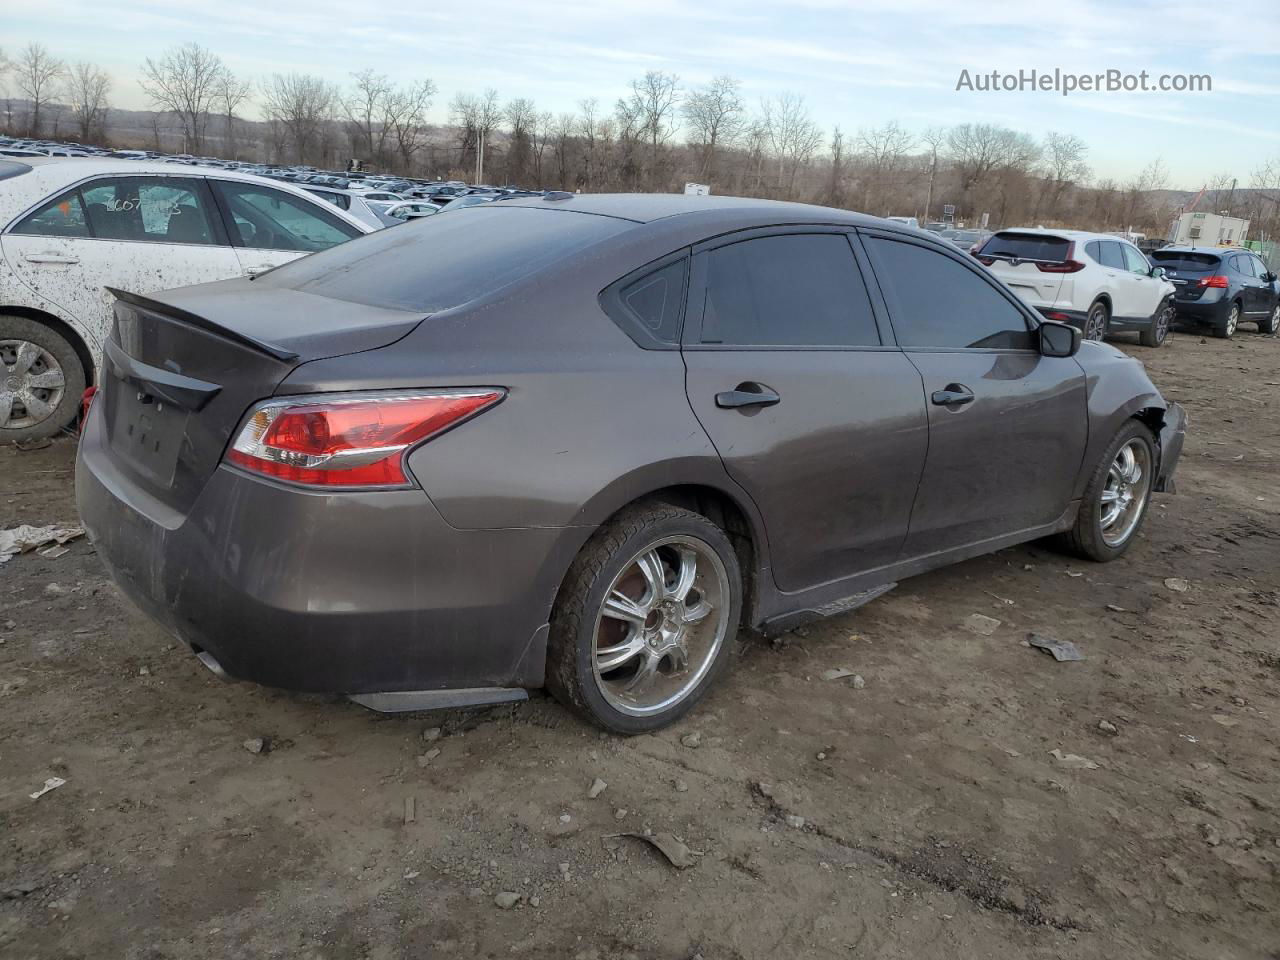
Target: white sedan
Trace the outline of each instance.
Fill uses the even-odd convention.
[[[263,178],[227,171],[126,160],[86,158],[0,158],[0,442],[49,436],[73,420],[84,388],[96,381],[102,343],[110,329],[114,299],[105,287],[122,288],[138,294],[253,274],[365,234],[374,229],[303,190]]]

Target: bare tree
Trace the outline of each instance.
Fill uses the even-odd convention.
[[[385,114],[387,124],[391,130],[404,172],[408,173],[414,157],[423,146],[427,125],[426,115],[437,92],[436,84],[430,79],[424,79],[406,88],[393,90],[388,99]]]
[[[1140,173],[1124,185],[1123,200],[1121,206],[1121,222],[1116,225],[1128,229],[1135,226],[1147,226],[1159,220],[1153,205],[1153,193],[1164,189],[1167,185],[1168,173],[1162,159],[1157,157],[1144,167]]]
[[[824,202],[828,205],[838,207],[843,205],[844,199],[843,181],[845,174],[844,143],[844,135],[838,126],[833,129],[830,151],[830,174]]]
[[[597,125],[597,113],[598,105],[595,98],[585,98],[578,103],[582,115],[579,121],[579,130],[584,142],[584,181],[586,189],[590,191],[593,185],[593,178],[596,155]]]
[[[192,42],[170,49],[158,61],[147,58],[141,68],[142,76],[139,83],[156,108],[172,112],[182,125],[187,151],[197,153],[202,151],[210,112],[215,103],[227,69],[217,55]]]
[[[89,62],[79,61],[67,70],[64,86],[64,94],[78,128],[82,144],[105,140],[105,122],[108,106],[107,97],[111,84],[110,77],[102,70]]]
[[[808,163],[822,143],[822,134],[810,115],[801,95],[786,93],[762,102],[762,121],[778,170],[778,190],[789,197],[794,195],[797,175],[800,168]]]
[[[288,140],[292,142],[296,159],[300,163],[310,155],[312,147],[321,137],[323,125],[331,118],[338,92],[328,81],[316,76],[292,73],[287,75],[276,74],[264,84],[262,91],[264,116],[280,123]]]
[[[29,135],[38,137],[41,127],[41,114],[57,91],[57,84],[64,70],[64,62],[54,57],[41,43],[31,42],[24,48],[14,66],[15,81],[19,91],[32,103],[28,126]]]
[[[741,82],[730,76],[722,75],[716,77],[707,85],[690,92],[683,104],[682,110],[690,136],[690,143],[698,149],[700,156],[698,172],[700,180],[712,181],[715,177],[715,165],[717,149],[731,147],[742,133],[746,120],[746,110],[740,94]]]
[[[871,210],[873,196],[879,199],[887,204],[891,186],[902,172],[906,155],[915,143],[914,136],[898,125],[897,121],[890,121],[881,127],[859,130],[856,143],[862,168],[863,209]]]
[[[508,103],[503,112],[510,129],[505,168],[505,176],[508,183],[522,183],[527,179],[532,157],[532,140],[537,114],[533,101],[527,98],[515,98]]]
[[[640,79],[631,81],[631,94],[619,100],[615,111],[620,127],[627,135],[628,140],[643,140],[648,146],[648,184],[655,185],[662,151],[676,131],[672,122],[680,95],[677,75],[650,70]]]
[[[387,118],[387,108],[394,91],[391,83],[386,75],[375,73],[371,68],[353,74],[354,84],[350,93],[340,101],[341,108],[351,131],[354,149],[375,163],[385,163],[386,141],[391,132]]]
[[[553,135],[553,130],[555,126],[555,116],[550,112],[541,112],[535,119],[533,126],[533,151],[534,181],[535,187],[539,189],[543,188],[544,178],[543,173],[545,152]]]
[[[1046,135],[1044,148],[1045,160],[1045,177],[1049,181],[1047,215],[1052,218],[1057,216],[1062,195],[1065,190],[1088,177],[1090,170],[1085,160],[1089,147],[1076,135],[1051,132]]]
[[[218,79],[215,88],[215,98],[219,109],[225,119],[225,142],[229,153],[233,158],[236,153],[236,140],[235,133],[236,111],[252,97],[254,85],[251,80],[238,78],[228,69],[224,69]]]

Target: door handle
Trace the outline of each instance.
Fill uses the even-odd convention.
[[[23,257],[27,262],[36,263],[63,264],[76,264],[80,262],[78,257],[53,254],[28,254]]]
[[[720,408],[735,409],[756,406],[771,406],[780,402],[780,396],[768,386],[754,382],[742,382],[734,390],[717,393],[715,397],[716,406]]]
[[[933,392],[931,400],[934,405],[953,407],[969,404],[975,400],[975,394],[962,384],[948,384],[945,389]]]

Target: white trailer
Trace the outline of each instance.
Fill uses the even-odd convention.
[[[1213,247],[1220,246],[1243,246],[1250,222],[1246,219],[1201,212],[1185,212],[1172,221],[1167,241],[1172,245]]]

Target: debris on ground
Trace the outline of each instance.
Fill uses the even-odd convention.
[[[1106,604],[1106,610],[1116,613],[1122,613],[1129,612],[1124,608],[1115,604]]]
[[[63,526],[55,524],[40,527],[24,524],[13,528],[0,531],[0,563],[5,563],[14,556],[52,544],[59,546],[83,536],[85,531],[80,527]]]
[[[1056,748],[1049,752],[1060,764],[1070,769],[1078,769],[1093,770],[1099,768],[1099,764],[1091,759],[1075,754],[1067,753],[1063,753],[1060,749]]]
[[[826,670],[821,675],[823,680],[828,681],[838,680],[857,675],[855,671],[846,667],[839,667]]]
[[[594,799],[604,792],[608,785],[603,779],[597,777],[592,782],[587,792],[588,799]]]
[[[404,815],[403,819],[405,824],[415,823],[416,819],[416,798],[413,796],[409,796],[404,799]]]
[[[982,614],[974,613],[967,617],[963,624],[964,628],[974,633],[984,636],[991,636],[1002,625],[1002,621]]]
[[[701,745],[701,733],[696,731],[683,735],[680,739],[680,743],[687,748],[696,749]]]
[[[1217,723],[1225,727],[1232,727],[1238,725],[1239,721],[1231,716],[1223,714],[1213,714],[1212,719]]]
[[[856,689],[861,689],[865,688],[865,681],[863,677],[855,674],[851,682],[852,687]]]
[[[510,891],[503,891],[496,894],[494,900],[495,904],[501,909],[506,910],[514,907],[521,901],[521,894]]]
[[[256,755],[267,752],[267,738],[259,737],[244,740],[242,744],[243,748],[249,752]]]
[[[1117,736],[1119,731],[1115,724],[1114,724],[1104,719],[1099,721],[1098,728],[1103,734],[1110,736]]]
[[[651,834],[629,832],[605,836],[605,840],[627,837],[642,840],[658,850],[676,868],[685,869],[696,865],[698,857],[704,856],[703,852],[691,850],[688,846],[673,835],[667,832]]]
[[[1189,581],[1183,578],[1166,578],[1163,582],[1165,587],[1176,592],[1187,592],[1190,587]]]
[[[45,780],[43,786],[38,790],[30,794],[30,799],[34,800],[38,799],[47,793],[63,785],[68,781],[59,777],[52,777]]]
[[[15,447],[20,453],[33,452],[47,448],[52,445],[52,440],[47,437],[19,440],[14,442]]]
[[[439,747],[435,747],[416,757],[416,762],[419,768],[424,768],[442,753]]]
[[[1079,661],[1084,659],[1083,655],[1072,642],[1032,633],[1027,638],[1028,645],[1051,654],[1058,661]]]
[[[439,739],[442,734],[442,728],[438,726],[435,726],[424,729],[422,733],[422,739],[426,742],[432,742]]]
[[[802,829],[805,825],[806,822],[804,817],[798,815],[790,814],[785,819],[788,826],[795,829]]]
[[[28,879],[18,881],[5,888],[2,895],[6,899],[20,899],[40,889],[42,885],[38,881]]]

